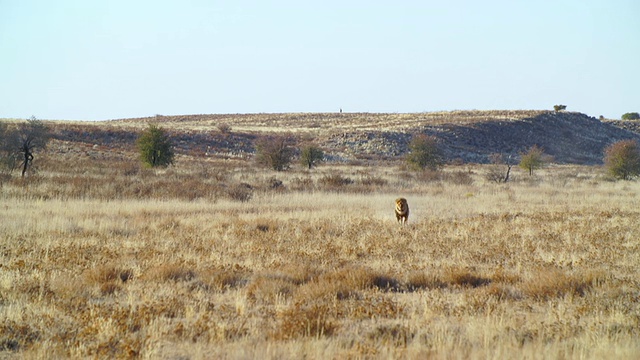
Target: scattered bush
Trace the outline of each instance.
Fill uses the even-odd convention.
[[[554,111],[557,112],[563,111],[568,107],[565,105],[554,105]]]
[[[239,183],[231,186],[227,189],[227,196],[232,200],[242,202],[247,202],[252,198],[253,194],[253,188],[251,185],[244,183]]]
[[[640,175],[640,149],[636,140],[623,140],[615,143],[606,148],[604,160],[605,166],[611,176],[617,179],[628,180]]]
[[[221,133],[226,134],[230,133],[232,129],[231,126],[226,123],[221,123],[216,126]]]
[[[526,296],[539,300],[547,300],[556,297],[562,297],[568,294],[582,296],[597,283],[598,277],[591,273],[584,274],[584,276],[574,275],[569,275],[558,269],[543,269],[535,274],[532,278],[521,285],[523,291]]]
[[[309,177],[301,178],[302,177],[297,177],[292,179],[290,184],[289,187],[291,190],[300,191],[310,191],[314,190],[315,187],[313,179]]]
[[[509,181],[510,177],[510,172],[512,168],[513,164],[512,156],[504,156],[503,154],[495,153],[489,156],[490,163],[492,164],[485,176],[486,179],[492,182],[501,183],[505,183]]]
[[[409,145],[409,152],[406,157],[407,164],[414,170],[421,170],[428,169],[433,171],[437,170],[444,165],[444,156],[437,143],[437,138],[433,136],[429,136],[420,134],[422,135],[414,136]]]
[[[266,189],[274,191],[281,191],[285,190],[285,188],[283,182],[275,177],[269,177],[271,178],[267,179],[265,185]]]
[[[256,159],[257,163],[277,171],[283,171],[289,168],[294,152],[292,147],[293,143],[293,139],[287,136],[281,135],[277,135],[273,136],[264,136],[256,142]]]
[[[314,145],[310,144],[303,147],[300,151],[300,161],[302,165],[310,169],[318,163],[324,160],[324,152],[318,147]]]
[[[296,303],[292,307],[281,314],[278,329],[272,336],[275,339],[281,340],[292,339],[303,337],[311,337],[316,338],[330,336],[336,331],[338,327],[329,317],[332,308],[327,304],[317,304],[307,305]]]
[[[359,183],[365,186],[385,186],[389,183],[388,182],[387,180],[378,176],[368,175],[364,177],[362,177],[359,181]]]
[[[333,174],[329,175],[325,175],[317,181],[323,186],[330,188],[338,188],[353,184],[354,181],[350,177],[345,177],[339,174]]]
[[[446,179],[451,183],[452,183],[456,185],[472,185],[473,183],[473,179],[469,172],[465,171],[456,171],[446,175]]]
[[[621,120],[639,120],[640,118],[640,114],[637,112],[630,112],[623,114],[621,118],[623,119]]]
[[[549,156],[544,154],[544,150],[536,145],[534,145],[526,152],[521,155],[521,159],[519,165],[521,168],[527,170],[530,176],[532,175],[534,170],[542,168],[544,165],[552,160]]]

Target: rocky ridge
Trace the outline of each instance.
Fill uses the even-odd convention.
[[[331,161],[346,161],[356,159],[395,159],[407,154],[409,141],[415,134],[425,134],[437,137],[448,160],[478,163],[486,163],[490,154],[497,153],[516,155],[535,145],[540,146],[559,163],[584,164],[601,164],[604,150],[611,143],[625,139],[640,139],[640,121],[602,121],[581,113],[541,111],[455,111],[453,112],[405,114],[333,113],[299,114],[254,114],[159,116],[147,118],[117,120],[94,123],[54,123],[54,139],[65,144],[81,143],[86,146],[129,151],[135,151],[135,141],[140,131],[150,123],[155,123],[169,131],[178,153],[197,156],[232,157],[249,157],[254,151],[255,139],[262,135],[285,132],[300,142],[312,142],[322,147]],[[219,131],[219,124],[229,124],[230,131]]]

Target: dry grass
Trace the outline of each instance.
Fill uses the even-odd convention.
[[[243,114],[223,114],[171,116],[157,116],[146,118],[126,119],[114,121],[113,126],[124,128],[134,128],[141,129],[149,122],[157,122],[168,128],[174,128],[182,130],[201,131],[219,130],[219,126],[226,124],[234,124],[231,131],[248,132],[275,132],[316,133],[329,130],[336,131],[369,130],[377,131],[382,130],[390,131],[411,129],[426,125],[459,124],[471,124],[488,120],[511,121],[539,115],[548,111],[523,110],[519,111],[505,111],[501,110],[489,111],[471,110],[473,111],[451,111],[420,113],[279,113]]]
[[[2,185],[0,200],[0,357],[41,358],[97,357],[102,358],[520,358],[638,358],[640,354],[640,267],[640,211],[637,206],[638,183],[603,181],[598,169],[585,167],[549,167],[531,178],[516,170],[511,184],[499,185],[485,181],[486,166],[451,167],[436,176],[411,174],[390,164],[386,167],[324,165],[312,172],[260,173],[247,164],[210,161],[204,167],[179,158],[176,167],[158,171],[136,169],[132,161],[107,159],[88,163],[68,161],[64,167],[52,160],[27,180],[10,179]],[[406,196],[413,212],[408,227],[398,227],[392,214],[395,197]],[[249,199],[230,195],[234,186],[251,190]]]

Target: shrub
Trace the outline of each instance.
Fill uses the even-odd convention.
[[[555,112],[559,112],[564,110],[568,107],[565,105],[554,105],[554,110]]]
[[[232,129],[231,126],[225,123],[221,123],[216,126],[221,133],[226,134],[230,133]]]
[[[444,163],[444,155],[438,146],[436,137],[421,134],[413,137],[409,145],[409,152],[406,157],[406,161],[410,167],[416,170],[422,170],[427,169],[437,171]]]
[[[290,184],[290,188],[293,190],[298,191],[310,191],[314,189],[315,187],[313,179],[309,177],[305,178],[295,177],[297,178],[292,179]]]
[[[293,141],[290,137],[278,135],[276,136],[265,136],[259,139],[256,143],[256,159],[257,163],[265,166],[277,171],[283,171],[288,169],[293,156],[293,150],[292,145]]]
[[[247,202],[252,198],[253,194],[253,188],[251,185],[244,183],[240,183],[230,186],[227,190],[227,196],[232,200],[243,202]]]
[[[318,163],[324,160],[324,152],[318,147],[314,145],[306,145],[301,149],[300,156],[300,161],[302,165],[310,169]]]
[[[610,174],[617,179],[628,180],[639,175],[640,175],[640,150],[637,141],[633,140],[623,140],[615,143],[606,148],[604,160],[605,166]]]
[[[506,157],[502,154],[498,153],[494,153],[489,156],[489,159],[492,165],[491,166],[485,177],[487,180],[498,183],[505,183],[509,181],[511,168],[512,168],[513,164],[512,156],[508,156]],[[506,168],[506,171],[502,170]]]
[[[541,147],[534,145],[525,153],[521,154],[521,160],[519,164],[520,167],[528,171],[530,176],[531,174],[532,176],[533,170],[541,168],[545,165],[545,163],[551,160],[550,156],[545,156],[544,151]]]
[[[172,148],[172,144],[168,136],[164,130],[156,125],[150,124],[147,130],[144,131],[137,141],[138,150],[139,150],[142,162],[149,167],[155,167],[160,166],[165,167],[173,163],[174,155]]]
[[[372,175],[367,175],[361,179],[360,178],[359,183],[365,186],[385,186],[389,183],[388,182],[387,180],[381,177]]]
[[[456,185],[472,185],[473,183],[473,179],[469,172],[463,171],[457,171],[451,173],[447,175],[447,180],[452,183]]]
[[[345,177],[339,174],[332,174],[330,175],[326,175],[319,179],[318,181],[321,185],[332,188],[336,188],[346,186],[352,184],[353,180],[351,178]]]
[[[640,114],[637,112],[630,112],[622,115],[622,120],[639,120],[640,118]]]

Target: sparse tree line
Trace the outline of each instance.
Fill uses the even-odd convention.
[[[35,157],[34,152],[45,149],[51,137],[50,130],[41,120],[32,117],[27,121],[14,124],[0,123],[0,169],[5,173],[10,173],[17,169],[21,169],[21,177],[25,176],[30,168]],[[276,171],[284,171],[289,169],[296,155],[301,166],[309,170],[325,160],[324,150],[311,142],[304,143],[298,148],[294,137],[286,135],[264,135],[255,142],[256,152],[255,159],[258,164]],[[510,179],[512,167],[516,164],[530,175],[536,170],[553,161],[552,157],[546,154],[541,147],[535,145],[517,156],[512,154],[491,154],[489,159],[492,166],[487,175],[488,180],[498,183],[507,183]],[[605,149],[603,160],[608,173],[616,179],[629,180],[640,176],[640,148],[636,140],[623,140],[612,144]],[[173,145],[167,131],[151,123],[148,128],[142,132],[137,141],[137,146],[142,163],[149,167],[165,167],[174,163]],[[438,171],[445,163],[445,157],[437,137],[420,134],[414,136],[408,145],[409,150],[404,159],[408,167],[417,171]],[[223,130],[229,133],[230,127],[224,125]]]
[[[322,149],[313,143],[306,143],[296,149],[296,140],[292,136],[284,135],[264,135],[256,141],[256,152],[255,159],[258,164],[276,171],[284,171],[289,169],[297,152],[301,166],[311,169],[324,160],[324,153]],[[547,164],[553,162],[553,157],[545,153],[543,148],[534,145],[518,155],[490,154],[489,159],[492,166],[487,175],[488,180],[498,183],[504,183],[509,182],[512,168],[516,164],[531,176],[535,170],[542,168]],[[623,140],[615,143],[606,148],[603,161],[610,175],[617,179],[629,180],[640,175],[640,148],[635,140]],[[404,160],[408,167],[417,171],[438,171],[445,163],[445,156],[439,144],[437,137],[419,134],[414,136],[408,146],[409,150]],[[173,163],[173,154],[171,150],[170,140],[163,130],[151,124],[138,140],[138,146],[143,162],[149,166],[165,166]]]

